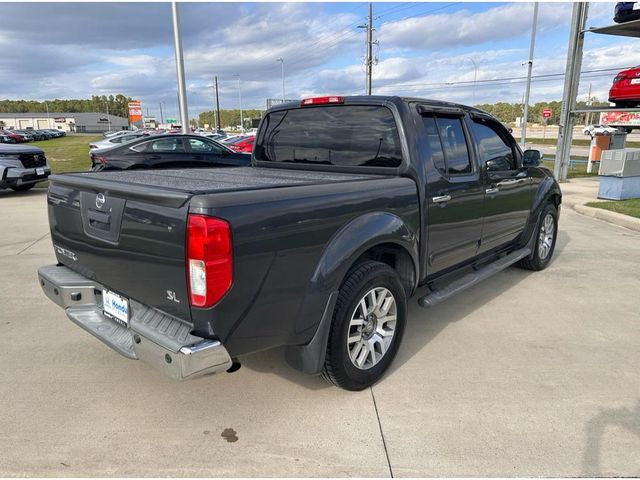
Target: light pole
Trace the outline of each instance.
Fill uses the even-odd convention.
[[[189,118],[187,109],[186,92],[183,54],[179,22],[179,16],[176,2],[174,0],[171,4],[172,10],[173,32],[178,86],[178,97],[180,110],[180,114],[182,126],[182,133],[187,134],[189,131]]]
[[[538,13],[538,2],[534,2],[534,7],[532,25],[529,54],[528,65],[527,81],[525,93],[524,106],[522,130],[522,135],[521,144],[523,151],[526,143],[526,133],[528,117],[528,111],[531,82],[533,59],[534,53],[536,32]]]
[[[47,102],[45,100],[45,105],[46,109],[48,124],[48,128],[51,129],[50,116],[50,115]]]
[[[468,56],[468,60],[470,60],[473,64],[474,68],[474,72],[473,91],[473,98],[475,104],[476,98],[476,89],[477,75],[478,67],[476,62],[473,58],[469,57]]]
[[[240,79],[240,74],[236,74],[233,76],[237,77],[238,83],[239,106],[240,110],[240,114],[241,132],[244,133],[243,113],[242,106],[241,86]]]
[[[284,104],[285,100],[285,78],[284,63],[284,59],[281,57],[276,60],[276,61],[281,62],[282,72],[282,101]]]
[[[108,131],[111,131],[111,125],[109,111],[109,109],[108,98],[106,104],[106,109],[108,125]]]

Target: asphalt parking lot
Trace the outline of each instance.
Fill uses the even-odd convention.
[[[0,191],[0,362],[3,371],[0,386],[0,476],[511,476],[640,475],[640,234],[563,209],[555,260],[546,271],[534,273],[512,268],[428,311],[411,301],[409,323],[400,352],[388,375],[371,389],[354,394],[329,386],[321,378],[302,375],[286,365],[281,349],[245,357],[240,371],[176,384],[143,364],[123,358],[68,321],[63,312],[40,293],[35,268],[54,261],[46,217],[46,191],[34,190],[21,195]]]

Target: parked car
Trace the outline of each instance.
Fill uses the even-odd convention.
[[[226,135],[223,135],[215,133],[205,133],[207,134],[202,134],[203,137],[209,138],[216,141],[221,142],[226,138]]]
[[[609,92],[609,102],[615,103],[616,107],[634,107],[640,104],[640,65],[636,67],[619,72],[613,80],[613,84]]]
[[[0,130],[0,143],[11,144],[17,143],[17,140],[13,138],[7,134],[3,131]]]
[[[640,19],[640,2],[619,2],[615,4],[614,15],[614,21],[617,23],[623,23],[634,20]]]
[[[24,131],[20,130],[11,130],[11,134],[12,133],[20,138],[19,143],[34,141],[34,137]]]
[[[36,183],[46,179],[50,175],[50,171],[45,154],[41,149],[33,146],[13,145],[0,145],[0,189],[5,189],[10,188],[16,191],[25,191],[34,187]]]
[[[120,146],[103,150],[95,150],[91,152],[92,170],[115,170],[151,168],[181,168],[223,165],[228,166],[239,166],[248,165],[251,161],[244,155],[236,153],[219,143],[195,134],[166,134],[156,136],[141,138]]]
[[[23,130],[17,130],[18,133],[22,133],[31,136],[34,141],[39,141],[44,140],[47,138],[45,136],[32,129],[25,129]]]
[[[237,152],[244,153],[251,153],[254,145],[255,136],[250,136],[246,138],[237,142],[234,142],[228,145],[231,149]]]
[[[221,143],[223,143],[228,146],[234,143],[235,143],[239,142],[248,138],[250,136],[241,134],[239,135],[235,135],[229,136],[222,140],[221,139]]]
[[[15,133],[9,130],[2,130],[2,135],[8,139],[9,140],[4,143],[12,143],[12,144],[25,142],[22,136]]]
[[[67,135],[66,134],[64,131],[52,129],[45,129],[44,131],[48,132],[55,138],[63,137]]]
[[[106,149],[136,140],[140,138],[147,137],[150,135],[147,132],[135,133],[130,132],[129,134],[112,136],[99,141],[89,143],[89,150],[100,149]]]
[[[129,134],[134,132],[136,131],[126,130],[119,130],[115,131],[108,131],[103,133],[104,138],[108,138],[121,135]]]
[[[542,270],[550,264],[557,238],[561,191],[550,170],[540,166],[540,152],[532,149],[524,153],[500,122],[482,110],[457,104],[409,98],[375,96],[345,97],[332,96],[275,106],[266,112],[256,139],[251,167],[164,171],[75,173],[51,176],[49,191],[49,222],[57,263],[38,269],[39,282],[46,295],[63,309],[69,318],[127,358],[144,360],[177,379],[227,371],[240,356],[285,345],[287,362],[305,373],[321,373],[334,384],[354,391],[366,388],[382,377],[398,351],[407,319],[407,299],[417,293],[419,305],[429,308],[515,263],[528,270]],[[185,145],[204,138],[184,136]],[[164,140],[149,139],[147,145]]]

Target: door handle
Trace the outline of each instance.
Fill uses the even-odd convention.
[[[492,187],[485,190],[485,193],[489,195],[495,194],[499,192],[499,188]]]
[[[451,196],[449,195],[441,195],[443,196],[438,196],[432,197],[432,202],[435,203],[442,203],[447,202],[451,200]]]

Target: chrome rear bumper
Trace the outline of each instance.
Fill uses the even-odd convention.
[[[195,336],[190,333],[191,328],[189,324],[130,299],[131,316],[127,327],[102,314],[102,297],[103,286],[63,266],[49,265],[38,269],[39,282],[45,294],[55,303],[64,309],[69,319],[127,358],[140,360],[157,368],[170,377],[181,380],[226,371],[231,367],[232,361],[225,347],[219,341]]]

